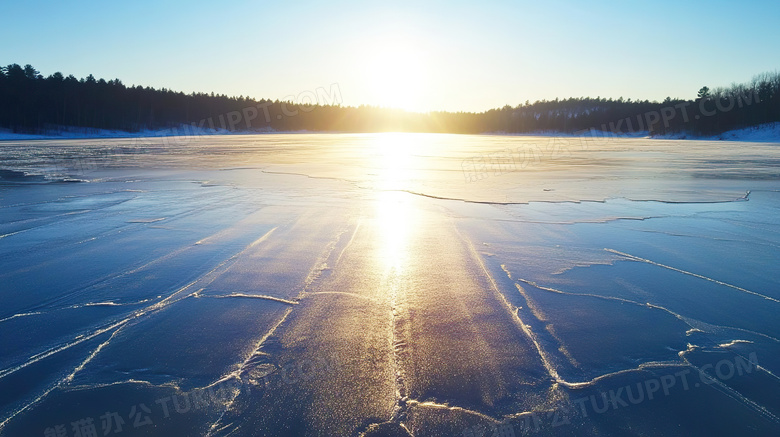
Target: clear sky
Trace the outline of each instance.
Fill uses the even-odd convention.
[[[576,2],[569,0],[508,1],[268,1],[75,1],[1,0],[0,5],[0,64],[32,64],[46,76],[57,71],[79,77],[120,78],[125,84],[276,99],[337,84],[345,105],[374,104],[416,110],[478,111],[545,98],[591,96],[660,100],[667,96],[691,98],[703,84],[712,87],[750,80],[754,74],[780,69],[780,1],[687,1],[681,0]]]

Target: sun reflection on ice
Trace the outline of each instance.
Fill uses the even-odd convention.
[[[414,176],[414,169],[412,165],[412,153],[415,141],[414,135],[391,133],[376,135],[375,149],[376,153],[374,166],[377,170],[376,197],[376,208],[377,226],[379,234],[377,244],[381,263],[385,269],[393,269],[399,274],[402,269],[408,254],[408,247],[414,227],[416,219],[412,203],[414,198],[404,191]]]
[[[383,192],[378,195],[376,209],[379,238],[378,244],[379,250],[379,256],[385,268],[401,270],[407,255],[407,249],[410,238],[412,222],[412,216],[408,196],[402,192]]]
[[[393,133],[376,134],[375,141],[375,150],[373,166],[377,168],[377,173],[378,190],[399,190],[407,188],[413,176],[413,152],[419,143],[419,139],[415,134]]]

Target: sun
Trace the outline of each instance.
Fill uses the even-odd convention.
[[[365,79],[371,96],[371,100],[380,106],[415,111],[421,111],[425,92],[428,74],[427,60],[421,50],[409,41],[399,39],[384,42],[370,46],[370,54],[364,62],[365,68]]]

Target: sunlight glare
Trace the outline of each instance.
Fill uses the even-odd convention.
[[[372,100],[385,107],[402,109],[411,111],[420,110],[423,101],[427,80],[427,70],[426,59],[423,53],[411,41],[395,41],[379,45],[372,49],[373,54],[365,63],[366,68],[365,75],[372,96]]]

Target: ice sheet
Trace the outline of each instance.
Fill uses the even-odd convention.
[[[0,142],[0,342],[0,436],[39,435],[63,425],[68,434],[91,418],[98,434],[117,431],[116,416],[125,421],[119,435],[467,435],[511,429],[516,435],[711,434],[717,432],[763,435],[780,431],[780,326],[780,284],[774,271],[780,255],[780,144],[626,139],[584,144],[578,139],[413,134],[299,135],[11,142]],[[643,398],[636,403],[626,398],[626,386],[642,389]]]

